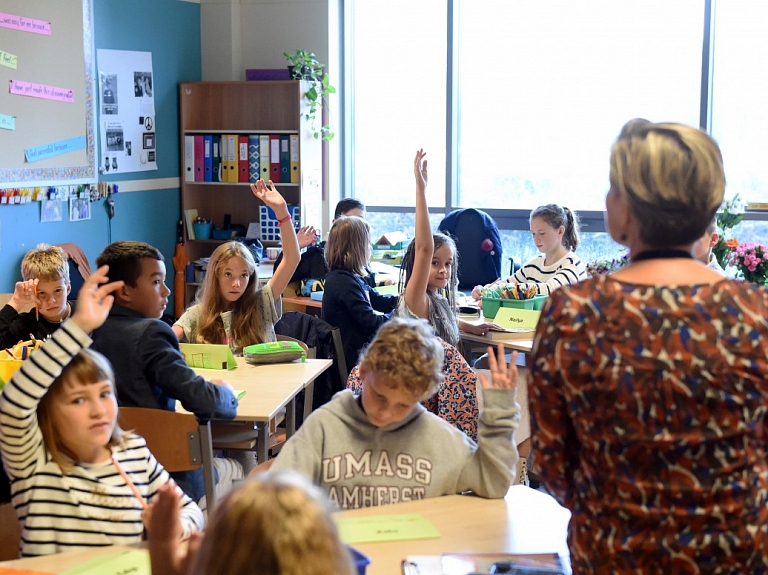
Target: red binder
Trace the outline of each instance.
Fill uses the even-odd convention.
[[[280,165],[280,134],[270,134],[270,179],[275,183],[281,182]]]
[[[248,135],[238,135],[238,182],[248,182],[249,180],[248,140]]]
[[[204,135],[194,135],[194,167],[195,165],[194,181],[198,182],[200,181],[204,181]]]

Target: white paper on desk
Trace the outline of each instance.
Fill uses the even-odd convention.
[[[442,563],[440,555],[409,555],[403,563],[402,570],[403,575],[442,575]]]

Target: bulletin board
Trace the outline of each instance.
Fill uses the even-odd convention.
[[[95,147],[93,18],[91,0],[3,0],[0,6],[0,188],[76,184],[96,181]]]

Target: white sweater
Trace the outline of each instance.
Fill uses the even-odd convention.
[[[50,339],[25,362],[4,388],[0,397],[0,448],[6,470],[11,481],[12,500],[22,526],[21,552],[23,556],[44,555],[99,546],[134,543],[141,540],[144,528],[141,518],[142,506],[112,461],[95,464],[75,464],[70,473],[65,476],[44,445],[36,414],[38,403],[63,368],[81,349],[90,345],[90,339],[74,322],[66,321]],[[125,447],[112,447],[113,456],[149,504],[160,487],[169,481],[169,475],[150,453],[143,438],[131,434],[126,436]],[[203,528],[203,515],[195,503],[184,494],[181,518],[184,537]]]
[[[545,255],[540,255],[533,258],[506,280],[511,283],[517,282],[521,284],[536,285],[539,294],[548,295],[553,291],[562,286],[579,282],[587,277],[585,266],[574,252],[568,252],[563,258],[550,265],[544,265]]]

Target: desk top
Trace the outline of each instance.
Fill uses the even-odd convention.
[[[332,365],[332,360],[324,359],[308,359],[304,362],[253,365],[245,361],[244,357],[237,357],[238,368],[229,371],[195,368],[195,372],[209,380],[214,379],[222,379],[230,383],[233,388],[247,391],[239,403],[236,420],[262,422],[270,421],[308,384]]]
[[[439,555],[443,553],[556,553],[567,556],[567,528],[571,514],[548,495],[521,485],[511,487],[505,499],[485,499],[473,496],[454,495],[384,506],[338,512],[334,515],[341,517],[365,517],[383,514],[419,513],[432,522],[441,534],[441,538],[433,539],[357,544],[353,546],[371,559],[366,575],[391,575],[401,573],[401,562],[407,555]]]
[[[532,351],[533,339],[505,339],[503,332],[495,332],[494,339],[484,336],[471,334],[461,331],[460,334],[460,339],[465,342],[477,343],[496,348],[495,347],[500,343],[507,349],[519,351],[525,353],[529,353]]]

